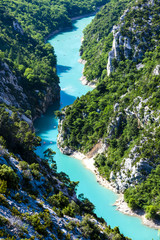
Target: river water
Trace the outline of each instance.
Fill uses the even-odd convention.
[[[96,207],[95,211],[98,216],[104,218],[111,227],[119,226],[121,233],[135,240],[158,240],[158,231],[144,226],[139,218],[128,216],[116,211],[116,207],[112,206],[118,197],[115,193],[105,188],[97,183],[95,175],[89,170],[84,167],[81,161],[62,154],[57,147],[56,142],[58,131],[58,122],[54,115],[54,111],[60,109],[65,106],[73,103],[76,98],[81,96],[92,90],[90,87],[82,85],[79,79],[82,75],[83,65],[78,62],[79,56],[79,50],[81,43],[81,39],[83,35],[82,30],[89,24],[94,16],[90,16],[74,21],[74,28],[71,30],[64,31],[58,34],[48,41],[54,46],[55,52],[57,56],[57,71],[60,78],[61,94],[60,103],[56,103],[48,109],[46,113],[40,118],[36,120],[34,125],[37,133],[42,139],[42,146],[38,148],[36,152],[41,156],[43,156],[43,152],[49,147],[56,151],[55,159],[57,163],[58,171],[63,171],[69,175],[71,180],[75,181],[79,181],[79,186],[77,192],[77,194],[83,193]]]

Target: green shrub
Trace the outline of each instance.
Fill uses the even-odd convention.
[[[32,170],[31,171],[31,172],[33,176],[36,180],[39,180],[41,175],[40,174],[39,170],[34,169]]]
[[[87,238],[93,239],[100,240],[102,239],[100,235],[100,231],[98,227],[95,223],[90,221],[90,217],[86,215],[82,220],[81,225],[81,230],[84,237]]]
[[[81,194],[78,196],[81,201],[80,208],[80,209],[83,213],[83,211],[86,213],[93,214],[95,207],[93,204],[94,203],[92,203],[88,200],[90,199],[84,198],[83,194]]]
[[[4,206],[8,208],[9,208],[9,204],[6,198],[6,197],[1,194],[0,195],[0,203]]]
[[[132,210],[136,210],[138,207],[136,203],[135,199],[131,198],[129,201],[128,205]]]
[[[156,215],[157,211],[157,207],[152,205],[148,205],[150,206],[147,206],[146,211],[147,215],[146,213],[146,218],[150,219],[154,219]]]
[[[31,180],[32,176],[31,172],[28,168],[28,170],[23,170],[22,174],[25,181],[28,182]]]
[[[11,210],[12,214],[15,216],[20,216],[21,214],[18,210],[18,209],[13,206]]]
[[[0,168],[0,178],[3,180],[7,181],[7,186],[10,188],[16,189],[18,188],[19,178],[15,172],[11,168],[4,164],[5,165],[1,165]]]
[[[48,198],[48,201],[52,206],[62,209],[67,206],[68,206],[69,202],[68,197],[64,196],[62,192],[61,191],[57,194],[53,195]]]
[[[62,211],[62,212],[64,215],[68,215],[68,216],[73,217],[77,214],[80,213],[80,207],[73,201],[72,200],[70,204],[69,202],[69,205],[65,207]]]
[[[4,226],[8,224],[9,222],[9,220],[4,217],[0,215],[0,226]]]
[[[6,142],[2,136],[0,136],[0,145],[4,147],[6,147]]]
[[[34,163],[32,164],[28,167],[32,170],[39,170],[39,164],[38,163]]]
[[[19,161],[19,165],[21,169],[22,170],[27,170],[29,167],[28,163],[25,161],[21,161],[20,163]]]
[[[65,226],[68,231],[72,231],[76,226],[76,223],[73,221],[71,221],[66,225]]]
[[[41,224],[40,220],[42,219],[40,218],[39,214],[34,214],[30,216],[27,216],[27,219],[30,223],[35,229],[39,234],[42,234],[46,236],[47,234],[46,228],[45,225]]]
[[[0,193],[5,194],[7,190],[7,181],[1,180],[0,178]]]

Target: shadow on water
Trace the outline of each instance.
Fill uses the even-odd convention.
[[[71,95],[67,94],[65,91],[61,90],[61,108],[67,105],[73,104],[73,103],[76,99],[76,97]]]
[[[116,209],[112,205],[118,197],[113,193],[98,184],[95,176],[92,172],[88,170],[82,165],[82,161],[64,155],[60,152],[55,143],[57,137],[58,129],[58,123],[57,119],[54,119],[54,111],[58,110],[66,105],[72,104],[76,97],[71,95],[75,94],[77,97],[77,91],[85,92],[84,88],[81,88],[74,90],[74,86],[72,89],[72,80],[76,79],[76,78],[72,72],[69,76],[63,76],[63,80],[66,84],[62,84],[63,88],[61,94],[61,100],[50,106],[46,113],[41,118],[36,120],[34,126],[39,129],[38,134],[42,138],[43,142],[42,146],[37,149],[37,154],[43,157],[43,152],[49,147],[56,151],[55,159],[58,167],[58,171],[63,171],[67,173],[73,181],[79,181],[78,193],[84,193],[86,197],[90,199],[96,207],[96,212],[99,217],[103,217],[112,227],[119,226],[122,233],[135,240],[152,240],[150,239],[158,240],[157,231],[145,227],[141,224],[139,219],[132,217],[126,216],[115,210]],[[62,36],[62,39],[58,37],[51,41],[53,46],[55,42],[59,42],[56,47],[60,48],[60,54],[66,51],[66,45],[63,46],[65,39],[71,37],[70,44],[75,43],[76,34],[77,36],[81,33],[77,32],[73,34],[75,36]],[[71,57],[71,52],[67,55],[66,64],[63,58],[59,62],[60,65],[68,66],[68,62]],[[77,74],[77,79],[79,82],[78,71],[77,67],[75,70]],[[82,23],[79,23],[78,27],[82,27],[83,21],[82,19]],[[58,54],[58,59],[62,56]],[[79,86],[78,81],[76,84]],[[65,33],[63,31],[62,35]]]
[[[57,72],[59,76],[59,78],[61,73],[65,73],[71,70],[72,68],[68,66],[58,65],[57,66]]]
[[[63,91],[61,91],[61,101],[63,101],[63,103],[59,101],[57,101],[47,109],[46,113],[39,118],[35,120],[34,125],[36,132],[36,134],[40,136],[42,140],[41,142],[41,146],[37,148],[36,153],[41,157],[43,157],[43,152],[48,148],[56,149],[56,142],[58,131],[58,119],[55,118],[55,111],[59,110],[65,106],[71,104],[75,101],[76,97],[70,95]]]
[[[46,131],[58,128],[58,123],[56,118],[55,120],[55,116],[54,112],[60,109],[60,102],[59,100],[55,102],[54,101],[54,105],[52,105],[49,107],[48,108],[44,116],[43,114],[40,118],[37,118],[34,122],[34,126],[37,134],[40,135],[41,132],[46,132]],[[36,131],[38,130],[40,129],[40,131]]]
[[[55,117],[55,111],[59,110],[65,106],[68,105],[72,104],[76,99],[76,97],[68,94],[66,92],[62,91],[61,92],[61,103],[59,100],[57,101],[47,109],[46,113],[39,118],[35,120],[34,124],[35,130],[38,129],[40,129],[40,131],[37,131],[38,136],[39,135],[43,132],[46,132],[46,136],[48,131],[52,130],[56,130],[58,127],[58,122],[56,118]],[[42,140],[46,139],[45,140],[47,144],[47,140],[44,134],[44,139]]]
[[[67,32],[68,33],[74,31],[75,31],[79,28],[74,25],[70,26],[72,27],[67,27],[58,31],[57,33],[54,32],[51,34],[50,35],[47,39],[47,42],[49,42],[49,41],[54,39],[58,34],[59,36],[62,35]],[[74,20],[73,23],[76,23],[77,20]],[[54,41],[58,41],[60,40],[56,40]]]

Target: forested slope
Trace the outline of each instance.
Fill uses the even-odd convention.
[[[46,35],[57,29],[65,27],[71,27],[71,17],[92,12],[98,6],[107,1],[60,1],[46,0],[40,1],[10,0],[0,0],[0,239],[73,239],[77,238],[86,239],[128,239],[119,233],[118,227],[112,229],[105,223],[103,219],[98,219],[94,212],[94,207],[92,203],[82,195],[78,199],[75,193],[78,182],[72,182],[66,174],[61,172],[57,174],[57,168],[53,157],[55,153],[51,149],[47,149],[44,154],[44,159],[39,158],[34,152],[36,147],[40,145],[41,139],[34,134],[33,127],[33,119],[45,111],[49,104],[59,98],[59,80],[56,73],[56,57],[53,49],[50,45],[43,42]]]
[[[52,103],[55,100],[59,98],[59,80],[56,74],[56,58],[53,49],[49,44],[44,44],[44,38],[49,34],[58,29],[66,27],[71,27],[72,25],[70,17],[88,13],[90,13],[95,10],[97,6],[104,4],[107,1],[103,0],[99,1],[95,0],[91,2],[85,1],[52,1],[30,1],[14,0],[10,1],[4,0],[0,0],[0,50],[1,70],[0,74],[2,79],[4,79],[1,84],[1,88],[2,96],[1,101],[9,104],[19,106],[23,104],[23,108],[31,110],[33,116],[36,116],[45,111],[48,105]],[[16,85],[19,90],[18,95],[16,88],[13,83],[12,79],[15,79]],[[18,102],[14,99],[20,96]],[[23,102],[23,97],[24,99],[24,105]]]
[[[84,33],[84,38],[80,51],[81,58],[86,61],[86,62],[83,74],[87,79],[88,81],[92,81],[94,80],[95,82],[100,81],[101,77],[103,78],[106,74],[106,68],[108,56],[108,52],[110,51],[112,45],[113,37],[112,31],[111,31],[113,27],[118,21],[120,17],[123,13],[127,6],[130,5],[132,1],[125,0],[122,0],[118,1],[111,1],[103,7],[103,9],[97,13],[91,24],[90,24],[85,28]]]
[[[76,192],[77,182],[70,181],[69,176],[62,172],[58,173],[54,157],[55,152],[48,148],[44,153],[44,158],[39,158],[34,152],[35,148],[40,144],[40,138],[35,136],[29,124],[23,118],[24,116],[22,112],[17,111],[15,107],[3,108],[1,106],[0,111],[0,238],[9,240],[30,239],[40,240],[41,239],[61,239],[66,240],[78,238],[85,239],[120,239],[122,240],[129,239],[120,234],[118,227],[112,229],[107,225],[103,219],[99,219],[94,213],[94,205],[86,198],[81,194],[77,199]]]
[[[159,217],[160,205],[160,197],[159,187],[160,183],[159,166],[160,162],[159,141],[159,116],[160,106],[159,102],[160,60],[159,33],[160,33],[159,20],[160,5],[158,1],[137,1],[128,6],[116,24],[112,28],[111,19],[108,25],[109,13],[105,14],[106,6],[101,10],[97,17],[85,31],[84,42],[81,49],[83,58],[87,61],[84,74],[91,80],[96,77],[98,83],[95,89],[75,101],[72,106],[68,106],[62,113],[57,113],[60,117],[60,125],[59,144],[62,151],[64,150],[69,154],[76,150],[87,153],[98,143],[103,142],[103,153],[98,155],[95,159],[95,165],[98,169],[101,175],[108,179],[117,192],[124,192],[126,201],[132,209],[143,208],[147,213],[147,217],[152,218]],[[102,32],[101,16],[103,23],[107,22],[108,28],[105,35],[103,30]],[[100,41],[95,41],[99,33],[102,38]],[[88,60],[90,55],[93,63]],[[99,74],[91,76],[92,72]],[[110,37],[113,33],[113,42]],[[111,46],[105,49],[106,45]],[[99,69],[99,65],[104,66]]]

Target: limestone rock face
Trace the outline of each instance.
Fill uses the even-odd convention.
[[[13,24],[14,30],[18,32],[23,35],[24,33],[23,29],[17,20],[12,22],[14,23]]]
[[[141,150],[149,141],[154,141],[154,137],[151,139],[147,137],[142,137],[140,142],[132,147],[128,154],[122,161],[120,165],[120,169],[116,172],[111,171],[110,176],[110,182],[112,186],[118,193],[122,193],[128,188],[142,182],[151,171],[155,166],[153,162],[152,162],[150,158],[143,158],[141,155]],[[136,120],[140,128],[146,128],[150,126],[151,122],[155,123],[159,126],[160,111],[158,110],[154,111],[149,108],[149,104],[150,97],[145,99],[139,96],[138,96],[134,100],[132,104],[125,109],[124,110],[123,115],[120,111],[120,103],[115,103],[114,108],[114,117],[110,118],[110,123],[107,130],[107,136],[105,140],[106,142],[113,137],[115,133],[115,129],[119,130],[123,124],[127,123],[128,119],[132,118]],[[104,149],[104,152],[107,158],[107,149]],[[124,96],[121,96],[122,101]]]
[[[32,96],[26,94],[26,92],[20,84],[20,77],[16,76],[8,65],[7,63],[0,61],[0,103],[5,103],[5,104],[10,106],[14,106],[17,108],[21,108],[25,110],[31,110],[31,108],[35,108],[35,114],[34,118],[35,118],[45,112],[49,105],[53,103],[54,101],[59,99],[60,94],[60,89],[59,85],[55,83],[52,87],[48,86],[44,92],[45,93],[44,98],[38,101],[36,105],[37,106],[33,106],[33,102],[31,100]],[[38,95],[39,91],[39,90],[35,91]]]
[[[39,158],[40,157],[35,157],[33,165],[38,165],[37,175],[34,174],[32,169],[30,168],[31,164],[23,160],[19,154],[12,156],[11,155],[8,149],[6,149],[0,145],[0,166],[8,168],[17,176],[18,181],[18,187],[15,189],[9,188],[9,194],[5,195],[1,194],[1,199],[3,200],[0,205],[0,219],[7,222],[7,224],[1,226],[4,228],[7,235],[7,240],[9,236],[13,237],[18,240],[21,239],[20,234],[23,230],[23,238],[32,238],[39,239],[38,234],[39,233],[31,221],[28,221],[28,217],[35,219],[40,219],[41,221],[38,225],[42,224],[49,219],[50,225],[45,226],[45,229],[47,229],[47,238],[45,232],[42,239],[53,239],[53,235],[55,239],[59,239],[59,234],[60,230],[62,235],[67,238],[68,234],[72,236],[69,238],[73,240],[82,234],[80,227],[79,227],[82,221],[84,216],[78,213],[76,216],[61,215],[56,212],[53,208],[53,204],[48,200],[50,196],[54,196],[58,191],[65,196],[71,204],[81,204],[77,197],[74,189],[71,190],[68,185],[64,182],[63,178],[60,179],[56,173],[43,162],[45,161]],[[93,217],[89,219],[99,227],[101,232],[105,229],[104,225]],[[75,224],[74,230],[67,228],[68,223]],[[27,192],[24,186],[27,180],[29,187]],[[12,209],[17,210],[18,216],[13,213]],[[50,193],[45,198],[45,195],[49,188]],[[41,217],[45,214],[47,220]],[[29,194],[29,190],[32,191],[33,195]],[[22,229],[22,225],[23,226],[27,226],[27,232],[25,227]],[[85,237],[81,237],[81,239],[86,239]]]
[[[119,23],[117,26],[113,26],[112,32],[113,34],[113,38],[112,49],[109,53],[108,55],[107,72],[108,77],[112,71],[113,72],[115,68],[113,60],[120,61],[126,59],[130,59],[136,62],[140,60],[141,59],[148,48],[152,48],[150,43],[153,36],[154,36],[154,32],[150,31],[152,24],[152,20],[154,16],[152,16],[152,14],[149,15],[147,21],[146,19],[142,19],[142,24],[140,25],[136,22],[134,18],[133,19],[129,24],[130,25],[126,27],[125,25],[126,21],[126,17],[135,12],[136,11],[141,11],[146,10],[150,11],[150,8],[154,6],[154,1],[149,1],[146,3],[140,5],[142,6],[135,6],[126,10],[122,16],[120,18]],[[158,75],[157,74],[159,75],[159,68],[157,67],[154,72],[156,72],[152,74]],[[149,32],[150,37],[148,37],[148,35],[147,31]],[[148,30],[144,31],[144,28]],[[125,26],[125,31],[123,28]]]
[[[66,155],[71,155],[73,152],[74,151],[67,146],[65,146],[64,141],[64,135],[68,133],[63,132],[62,127],[65,115],[64,117],[63,115],[59,121],[58,130],[57,145],[61,152]]]
[[[18,108],[26,106],[24,107],[27,109],[31,108],[29,106],[28,99],[26,95],[23,90],[23,88],[19,85],[17,77],[15,76],[7,64],[3,62],[1,62],[0,65],[1,65],[0,76],[0,102],[9,105],[14,106]]]
[[[58,100],[60,96],[59,94],[60,92],[60,87],[57,85],[55,83],[53,87],[48,86],[50,87],[47,87],[45,94],[45,96],[42,102],[41,103],[42,109],[39,110],[44,113],[45,111],[46,113],[46,111],[49,106],[50,105],[56,100]]]
[[[111,185],[115,188],[118,193],[122,192],[129,187],[139,183],[144,179],[145,179],[144,173],[145,171],[148,175],[151,171],[153,167],[149,165],[148,161],[144,159],[140,159],[140,161],[138,159],[139,157],[140,155],[137,150],[141,147],[140,146],[136,146],[136,144],[130,152],[129,157],[124,159],[121,167],[120,171],[115,174],[112,172],[111,171],[110,177]],[[137,162],[136,162],[137,160],[139,161]]]
[[[153,72],[153,75],[159,75],[160,73],[160,65],[157,65]]]

